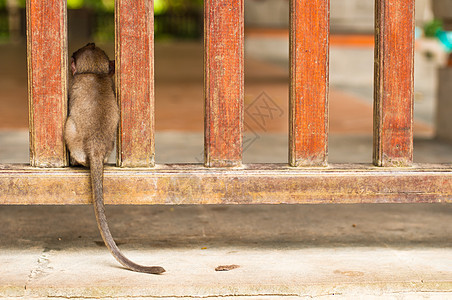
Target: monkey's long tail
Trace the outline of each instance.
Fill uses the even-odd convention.
[[[165,269],[159,266],[143,266],[133,262],[124,256],[116,244],[110,232],[106,218],[103,197],[103,162],[100,155],[91,155],[90,160],[90,167],[92,187],[96,220],[103,240],[107,247],[118,262],[128,269],[138,272],[156,274],[160,274],[166,271]]]

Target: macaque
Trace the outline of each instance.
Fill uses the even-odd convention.
[[[93,43],[90,43],[73,53],[71,60],[71,70],[73,77],[69,87],[69,113],[64,130],[64,138],[70,152],[71,160],[77,163],[90,168],[92,192],[97,223],[104,242],[116,260],[128,269],[138,272],[157,274],[165,272],[164,268],[157,266],[144,266],[136,264],[125,257],[118,248],[110,232],[105,213],[103,195],[103,166],[114,147],[115,138],[119,120],[119,109],[115,97],[113,85],[114,61],[110,61],[106,53]]]

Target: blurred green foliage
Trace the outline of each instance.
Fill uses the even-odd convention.
[[[202,8],[203,4],[203,0],[154,0],[154,13],[157,15],[162,14],[168,11],[185,11],[194,9],[198,8]]]
[[[202,33],[202,14],[203,0],[154,0],[154,12],[155,18],[154,22],[156,39],[177,38],[199,38]],[[90,21],[94,20],[92,27],[94,40],[101,42],[108,42],[114,40],[114,29],[115,25],[114,16],[115,0],[67,0],[67,6],[69,10],[78,10],[83,9],[89,11]],[[9,36],[8,23],[7,0],[0,0],[0,40],[7,40]],[[26,0],[16,0],[20,8],[24,9],[26,5]]]
[[[154,0],[154,8],[155,14],[160,14],[165,12],[168,10],[186,10],[187,8],[198,7],[202,7],[203,3],[203,0]],[[67,0],[67,5],[68,9],[75,9],[88,8],[93,9],[97,11],[114,11],[114,0]],[[26,0],[16,0],[20,7],[26,7]],[[0,9],[6,8],[7,0],[0,0]]]
[[[442,29],[442,21],[438,19],[435,19],[431,21],[426,23],[424,26],[423,31],[424,29],[424,35],[427,37],[436,37],[438,31]]]
[[[97,11],[109,12],[113,12],[114,10],[114,0],[67,0],[67,5],[68,9],[77,9],[86,8],[91,9]]]
[[[202,16],[203,0],[154,0],[154,13],[155,17],[154,21],[155,39],[159,40],[164,39],[180,38],[185,39],[194,39],[199,38],[202,34]],[[70,1],[78,2],[84,1],[84,7],[91,9],[96,12],[96,26],[94,34],[94,40],[101,42],[108,42],[114,40],[114,0],[68,0],[68,7],[70,7]]]
[[[9,27],[7,15],[2,12],[4,11],[0,11],[0,42],[7,42],[9,39]]]
[[[202,7],[203,3],[203,0],[154,0],[154,12],[156,15],[165,13],[170,10],[173,11],[184,11],[189,10],[196,7]],[[67,5],[69,9],[91,8],[97,11],[114,11],[114,0],[67,0]],[[0,0],[1,1],[7,1],[5,0]]]
[[[8,0],[0,0],[0,42],[8,42],[9,38],[9,33],[8,14],[6,8],[6,1]]]

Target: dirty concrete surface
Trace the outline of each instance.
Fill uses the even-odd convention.
[[[107,211],[114,236],[126,255],[140,263],[164,266],[167,272],[160,276],[134,273],[123,269],[109,254],[98,233],[91,206],[54,206],[40,207],[0,206],[0,226],[2,233],[0,240],[0,296],[5,297],[175,297],[280,296],[318,297],[332,295],[347,297],[379,296],[392,297],[408,297],[414,293],[436,297],[449,296],[452,289],[452,228],[451,224],[452,206],[444,204],[382,205],[277,205],[227,206],[223,205],[193,206],[108,206]],[[224,272],[215,271],[216,266],[238,264],[239,268]]]

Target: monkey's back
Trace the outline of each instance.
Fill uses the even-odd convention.
[[[112,78],[107,74],[76,74],[73,79],[69,91],[69,109],[68,124],[76,128],[66,128],[66,139],[71,153],[71,139],[74,141],[72,147],[83,147],[83,151],[86,152],[93,147],[96,147],[96,152],[104,156],[108,155],[113,149],[119,117],[119,111],[114,92]]]

